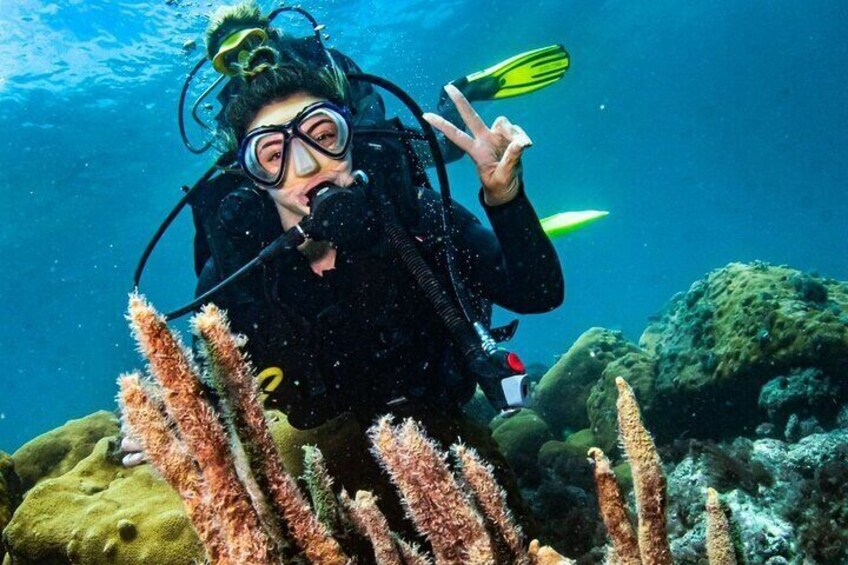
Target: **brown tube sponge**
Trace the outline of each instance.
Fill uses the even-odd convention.
[[[609,536],[613,544],[616,565],[640,565],[641,561],[638,541],[626,509],[626,505],[608,459],[599,448],[591,448],[588,452],[589,457],[594,460],[594,477],[598,493],[598,500],[601,514]]]
[[[638,536],[641,559],[643,563],[653,565],[672,565],[672,557],[667,536],[666,519],[666,483],[661,461],[652,438],[643,425],[639,408],[632,390],[623,378],[617,377],[615,381],[618,391],[617,403],[619,435],[631,466],[633,478],[638,520]]]

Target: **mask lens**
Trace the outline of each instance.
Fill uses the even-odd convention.
[[[244,164],[250,174],[257,179],[266,184],[276,184],[282,176],[281,172],[284,162],[285,135],[281,132],[269,132],[254,136],[249,141],[245,149]]]
[[[328,108],[319,108],[300,119],[298,126],[298,131],[301,136],[310,140],[315,148],[332,157],[339,157],[346,151],[349,137],[349,130],[346,120],[337,112]]]

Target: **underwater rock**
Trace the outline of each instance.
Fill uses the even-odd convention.
[[[818,419],[813,416],[802,420],[797,414],[791,414],[788,420],[784,432],[784,436],[787,442],[791,443],[795,443],[803,438],[816,433],[822,433],[824,430],[819,423]]]
[[[848,428],[848,404],[844,404],[840,409],[837,415],[836,420],[836,426],[843,428]]]
[[[68,421],[64,425],[43,434],[26,443],[13,454],[16,471],[21,480],[21,486],[25,492],[43,480],[60,476],[71,470],[80,461],[89,455],[97,442],[104,437],[117,435],[120,431],[118,420],[112,412],[99,411],[82,418]]]
[[[677,296],[662,315],[647,328],[640,343],[657,357],[655,410],[662,412],[663,418],[649,424],[661,440],[672,438],[688,427],[702,437],[730,437],[740,433],[750,433],[761,421],[756,410],[762,385],[779,376],[808,369],[817,369],[827,376],[843,375],[848,371],[848,284],[803,273],[787,267],[756,262],[751,264],[733,263],[714,271],[692,285],[688,292]]]
[[[617,445],[617,420],[616,399],[618,395],[615,382],[618,377],[624,378],[636,392],[645,419],[649,426],[653,425],[652,409],[654,404],[656,371],[656,361],[653,356],[643,350],[636,349],[609,363],[604,369],[601,377],[593,386],[586,405],[596,446],[607,452],[613,452]]]
[[[839,396],[838,388],[833,384],[830,378],[817,368],[810,368],[803,370],[795,370],[784,376],[780,376],[768,382],[761,388],[758,402],[761,409],[765,410],[771,422],[778,427],[783,427],[787,422],[791,414],[795,414],[800,418],[816,415],[821,420],[833,420],[838,406],[833,400]]]
[[[845,502],[848,491],[848,429],[809,435],[793,445],[776,439],[737,440],[730,444],[716,444],[710,450],[694,449],[668,472],[669,498],[669,529],[676,563],[686,565],[702,563],[704,552],[704,524],[703,499],[707,486],[721,482],[722,499],[731,514],[731,524],[749,565],[763,565],[779,563],[848,563],[848,548],[844,543],[848,530],[848,507]],[[727,457],[716,456],[715,451],[723,451]]]
[[[13,458],[4,452],[0,452],[0,532],[4,529],[10,520],[15,510],[20,503],[21,495],[20,479],[15,472]],[[5,553],[4,547],[0,543],[0,559],[2,559]]]
[[[521,409],[518,413],[505,419],[493,432],[493,436],[506,459],[519,475],[528,471],[535,467],[538,452],[542,445],[553,437],[548,425],[531,409]]]
[[[590,422],[586,409],[586,404],[592,389],[609,363],[622,357],[629,352],[638,351],[637,347],[626,340],[621,332],[596,327],[588,330],[582,334],[572,346],[543,377],[535,389],[533,399],[533,408],[550,427],[554,434],[559,435],[565,428],[579,429],[588,427]]]
[[[154,563],[158,565],[183,564],[202,561],[203,549],[184,511],[181,499],[167,482],[157,476],[149,464],[125,469],[116,456],[116,437],[102,438],[89,454],[70,471],[54,478],[44,479],[29,491],[3,534],[4,543],[15,565],[24,565],[48,563],[123,564]]]

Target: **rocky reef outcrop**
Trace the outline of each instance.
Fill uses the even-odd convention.
[[[584,543],[561,533],[569,528],[552,528],[547,534],[560,537],[559,546],[586,549],[599,541],[592,481],[587,480],[591,468],[575,445],[585,445],[585,437],[612,454],[615,473],[623,486],[629,484],[630,469],[618,459],[615,379],[622,376],[636,393],[649,428],[666,456],[671,499],[687,500],[680,488],[685,482],[693,483],[690,513],[673,501],[671,508],[674,558],[694,563],[704,555],[703,494],[710,473],[722,476],[716,488],[743,517],[741,527],[750,563],[781,563],[806,558],[813,563],[848,562],[833,540],[848,539],[848,506],[841,501],[836,479],[844,465],[840,438],[848,419],[848,284],[779,265],[733,263],[712,272],[670,301],[667,307],[652,319],[637,343],[630,342],[619,332],[598,328],[588,329],[543,377],[535,391],[534,411],[548,426],[535,425],[538,434],[525,440],[527,445],[540,445],[534,466],[526,463],[533,458],[524,450],[520,469],[524,491],[544,524],[568,525]],[[824,472],[772,473],[768,470],[797,451],[818,462]],[[767,445],[783,447],[770,463],[755,455]],[[809,451],[811,438],[832,446],[832,450]],[[802,510],[789,510],[799,500],[792,492],[805,492]],[[756,493],[769,493],[781,504],[766,504]],[[693,470],[690,452],[699,454],[701,471]],[[556,440],[541,443],[552,434]]]
[[[83,418],[73,420],[28,442],[16,451],[13,457],[15,470],[21,482],[22,489],[27,492],[40,481],[61,476],[73,469],[80,461],[89,455],[97,442],[104,437],[119,435],[119,423],[115,414],[107,411],[99,411]]]

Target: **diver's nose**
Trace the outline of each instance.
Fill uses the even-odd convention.
[[[295,176],[302,177],[308,176],[316,172],[321,167],[310,151],[302,141],[298,139],[291,140],[292,163]]]

